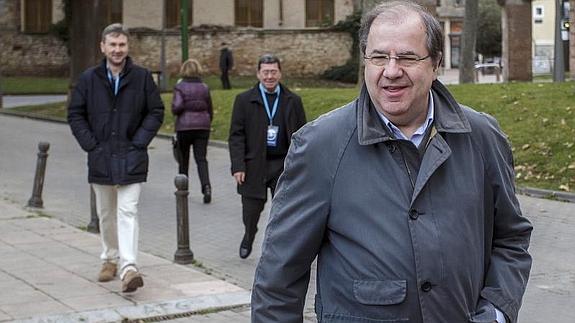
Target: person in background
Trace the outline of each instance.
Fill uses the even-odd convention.
[[[260,57],[257,66],[257,77],[259,81],[254,87],[236,96],[233,108],[228,142],[231,161],[231,172],[237,184],[238,192],[241,196],[242,206],[242,214],[245,231],[240,245],[239,254],[241,258],[247,258],[251,252],[259,219],[267,198],[267,189],[269,188],[273,197],[278,178],[283,170],[284,160],[288,150],[291,135],[307,122],[301,98],[279,82],[282,76],[280,61],[275,55],[266,54]]]
[[[229,72],[233,67],[234,64],[232,52],[228,47],[228,45],[226,42],[222,42],[221,46],[219,62],[219,66],[221,71],[221,80],[223,89],[231,89],[231,86],[229,78]]]
[[[363,17],[359,35],[361,51],[365,61],[364,84],[356,100],[313,121],[294,134],[272,206],[260,260],[256,270],[251,300],[252,322],[301,322],[312,262],[317,258],[315,310],[319,322],[407,322],[422,323],[481,322],[516,323],[529,276],[532,260],[528,250],[533,225],[522,214],[515,193],[513,159],[510,144],[494,118],[457,103],[446,87],[436,79],[443,48],[442,27],[433,15],[415,1],[383,1]]]
[[[68,120],[73,134],[82,148],[88,155],[88,180],[91,184],[95,193],[102,248],[101,259],[103,263],[97,281],[104,282],[113,280],[116,275],[118,262],[120,266],[121,292],[133,292],[144,284],[137,265],[139,225],[137,208],[142,185],[147,179],[149,159],[147,148],[162,124],[164,115],[164,106],[150,71],[134,64],[129,55],[129,32],[123,25],[116,23],[108,26],[102,31],[101,50],[105,57],[100,64],[88,69],[81,74],[73,91],[68,108]]]
[[[182,64],[180,71],[181,80],[175,85],[173,93],[172,112],[175,117],[175,130],[177,133],[178,147],[181,153],[181,159],[179,162],[179,173],[188,176],[189,168],[190,146],[193,146],[193,154],[197,167],[204,203],[210,203],[212,198],[212,191],[209,176],[207,157],[207,148],[213,116],[213,111],[212,102],[208,85],[202,82],[201,75],[202,71],[200,63],[197,60],[189,59]]]

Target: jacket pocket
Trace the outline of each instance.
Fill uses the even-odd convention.
[[[108,160],[103,148],[99,146],[89,152],[88,153],[88,163],[89,175],[95,177],[109,177],[109,171]]]
[[[359,303],[367,305],[391,305],[398,304],[404,301],[406,297],[406,286],[407,284],[405,280],[366,281],[360,280],[355,280],[353,287],[354,296]]]
[[[126,157],[126,171],[128,175],[138,175],[147,174],[148,170],[148,155],[146,149],[138,149],[134,147],[128,150]]]

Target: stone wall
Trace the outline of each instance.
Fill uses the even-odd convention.
[[[259,56],[265,53],[274,53],[281,59],[283,72],[287,76],[316,76],[333,66],[343,65],[350,57],[351,37],[348,33],[322,30],[278,30],[270,31],[248,30],[208,31],[197,30],[190,33],[189,48],[189,57],[196,59],[201,63],[207,73],[219,73],[219,53],[222,41],[229,43],[234,57],[234,69],[230,72],[234,75],[255,75],[257,60]],[[135,60],[141,64],[153,70],[159,70],[160,63],[160,38],[157,32],[141,31],[132,31],[131,52]],[[166,34],[166,53],[168,69],[172,75],[177,73],[181,60],[180,38],[178,33],[173,32]]]
[[[207,73],[219,74],[219,50],[222,42],[228,42],[233,52],[235,65],[231,75],[254,75],[258,57],[265,53],[273,53],[280,57],[285,76],[316,76],[333,66],[342,65],[349,59],[352,40],[348,33],[322,30],[272,31],[250,30],[231,30],[191,31],[189,43],[189,57],[199,60]],[[66,76],[69,72],[69,58],[65,44],[53,35],[41,35],[23,34],[16,31],[8,31],[0,34],[0,63],[3,75],[8,76],[18,75],[23,76]],[[159,31],[141,30],[131,30],[130,54],[137,63],[155,71],[160,70],[160,62],[161,40]],[[181,60],[180,36],[178,32],[166,32],[166,55],[169,74],[174,76],[178,72]]]
[[[64,76],[68,75],[69,65],[69,59],[66,46],[63,42],[54,36],[50,35],[24,34],[16,32],[3,32],[0,36],[0,64],[4,76]]]

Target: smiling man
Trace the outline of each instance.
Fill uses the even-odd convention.
[[[302,322],[302,314],[312,263],[317,255],[317,277],[315,309],[319,322],[408,322],[424,323],[465,322],[516,322],[529,275],[532,260],[528,252],[532,225],[522,214],[515,195],[512,153],[506,137],[492,117],[458,104],[445,87],[436,79],[442,56],[443,38],[439,22],[417,3],[409,1],[389,1],[379,5],[363,17],[359,38],[365,61],[365,84],[356,100],[311,122],[294,134],[273,202],[260,261],[256,271],[252,297],[252,322]]]
[[[242,216],[245,229],[238,253],[241,258],[246,258],[250,255],[257,228],[258,222],[266,201],[268,187],[273,197],[278,178],[281,174],[292,134],[305,124],[306,120],[301,98],[279,82],[282,76],[280,60],[275,55],[265,54],[259,58],[256,75],[259,81],[253,88],[238,95],[234,103],[228,142],[231,161],[231,172],[237,184],[237,189],[242,201]]]
[[[122,292],[132,292],[143,286],[143,280],[137,265],[138,243],[138,224],[137,207],[142,184],[147,179],[148,165],[148,157],[147,148],[163,122],[164,107],[157,88],[149,71],[134,64],[129,56],[129,34],[127,29],[119,23],[107,26],[102,32],[101,51],[104,56],[101,64],[88,69],[80,76],[72,94],[68,110],[68,120],[73,133],[83,150],[87,152],[88,166],[88,180],[95,192],[102,248],[101,258],[102,266],[97,281],[106,282],[113,280],[119,269]]]

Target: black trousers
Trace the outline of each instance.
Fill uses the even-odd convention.
[[[222,70],[221,79],[222,85],[224,90],[225,89],[231,89],[231,86],[229,78],[228,70]]]
[[[197,169],[201,185],[201,188],[210,184],[208,168],[208,163],[206,158],[208,141],[210,132],[209,130],[188,130],[184,131],[178,131],[177,134],[179,145],[182,155],[182,161],[179,165],[179,174],[184,174],[189,177],[190,146],[192,146],[194,159],[197,166]]]
[[[245,229],[245,233],[241,244],[245,246],[252,244],[255,238],[256,232],[258,231],[257,227],[260,217],[265,205],[267,198],[262,199],[242,196],[242,216]],[[283,169],[284,158],[276,158],[266,160],[266,174],[265,187],[270,189],[272,197],[274,196],[277,183]]]

